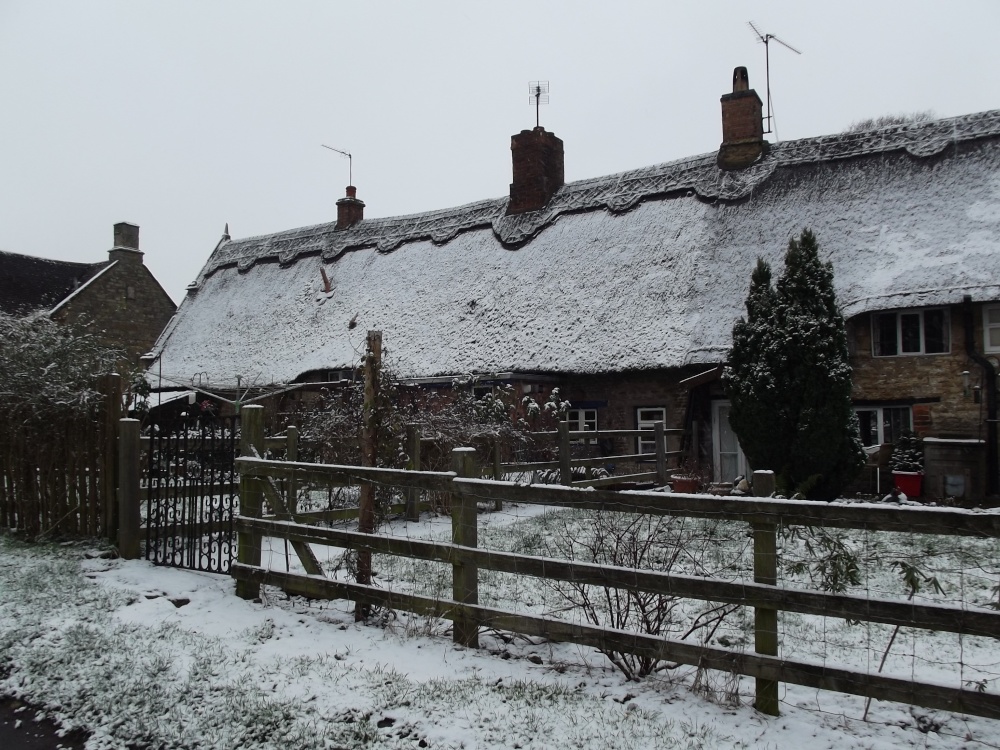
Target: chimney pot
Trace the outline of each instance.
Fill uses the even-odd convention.
[[[743,66],[739,66],[734,69],[733,78],[733,92],[740,92],[750,90],[749,85],[749,80],[747,68]]]
[[[346,197],[341,199],[336,202],[337,208],[337,222],[335,228],[337,230],[347,229],[363,220],[363,215],[365,204],[364,202],[356,198],[356,186],[347,186],[346,191]]]
[[[524,130],[511,138],[513,181],[510,185],[510,198],[506,213],[512,215],[543,209],[564,183],[564,152],[562,140],[540,126],[530,130]]]

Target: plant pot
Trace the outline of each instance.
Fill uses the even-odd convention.
[[[673,492],[686,493],[697,493],[701,486],[701,479],[696,476],[690,476],[676,475],[670,478],[670,484]]]
[[[922,472],[912,472],[892,471],[894,482],[896,487],[909,498],[919,497],[922,493],[922,483],[924,475]]]

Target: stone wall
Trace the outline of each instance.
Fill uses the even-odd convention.
[[[127,352],[129,364],[138,365],[140,356],[148,352],[176,309],[174,303],[142,262],[142,253],[136,250],[117,248],[110,252],[111,260],[116,262],[62,305],[51,317],[60,322],[92,321],[100,332],[99,339],[106,345],[122,348]]]
[[[872,314],[866,314],[853,318],[848,325],[848,334],[852,343],[853,399],[858,402],[912,405],[915,431],[922,436],[959,437],[979,437],[983,406],[977,400],[977,392],[972,387],[980,382],[981,370],[965,353],[962,314],[958,305],[950,308],[951,340],[950,352],[945,354],[910,355],[874,357],[872,342]],[[973,318],[976,323],[977,348],[982,346],[981,310],[975,309]],[[966,394],[962,376],[963,371],[970,371],[970,390]]]

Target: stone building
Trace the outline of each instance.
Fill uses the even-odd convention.
[[[381,330],[387,355],[398,375],[426,385],[449,384],[455,376],[474,374],[481,387],[512,382],[523,392],[543,395],[555,385],[573,405],[570,419],[577,428],[637,428],[663,420],[668,428],[687,428],[691,455],[718,482],[747,469],[728,423],[728,405],[718,380],[758,257],[779,270],[790,238],[810,227],[818,238],[822,260],[833,261],[837,297],[848,322],[855,379],[854,397],[867,444],[891,443],[902,429],[912,428],[929,439],[926,496],[980,496],[997,493],[996,387],[1000,338],[1000,111],[775,143],[764,140],[761,100],[738,67],[731,92],[721,96],[723,144],[714,152],[612,175],[565,183],[563,141],[539,127],[512,136],[513,179],[507,196],[401,218],[367,218],[353,185],[337,204],[338,221],[268,235],[219,241],[155,349],[164,385],[231,392],[238,383],[266,386],[337,380],[357,364],[367,330]]]
[[[148,352],[176,310],[176,306],[143,262],[143,254],[139,249],[139,227],[128,223],[119,223],[114,226],[114,245],[108,252],[108,260],[91,263],[81,263],[53,260],[0,251],[0,310],[11,315],[45,314],[57,322],[86,323],[95,327],[99,340],[106,345],[124,350],[128,362],[137,366],[142,355]]]

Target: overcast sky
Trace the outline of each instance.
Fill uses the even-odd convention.
[[[334,220],[348,177],[348,161],[320,144],[353,152],[353,180],[371,218],[443,208],[507,194],[511,178],[509,137],[536,122],[527,97],[529,80],[545,79],[551,82],[551,102],[541,110],[542,124],[564,140],[568,182],[713,151],[721,140],[719,96],[730,91],[733,67],[748,66],[751,84],[765,98],[765,54],[746,21],[801,50],[801,56],[771,41],[771,86],[781,141],[839,132],[858,119],[890,113],[930,110],[943,117],[999,108],[1000,0],[784,2],[565,1],[441,2],[185,2],[0,0],[0,250],[82,262],[105,260],[116,221],[138,223],[146,263],[177,303],[208,257],[228,221],[234,239]]]

